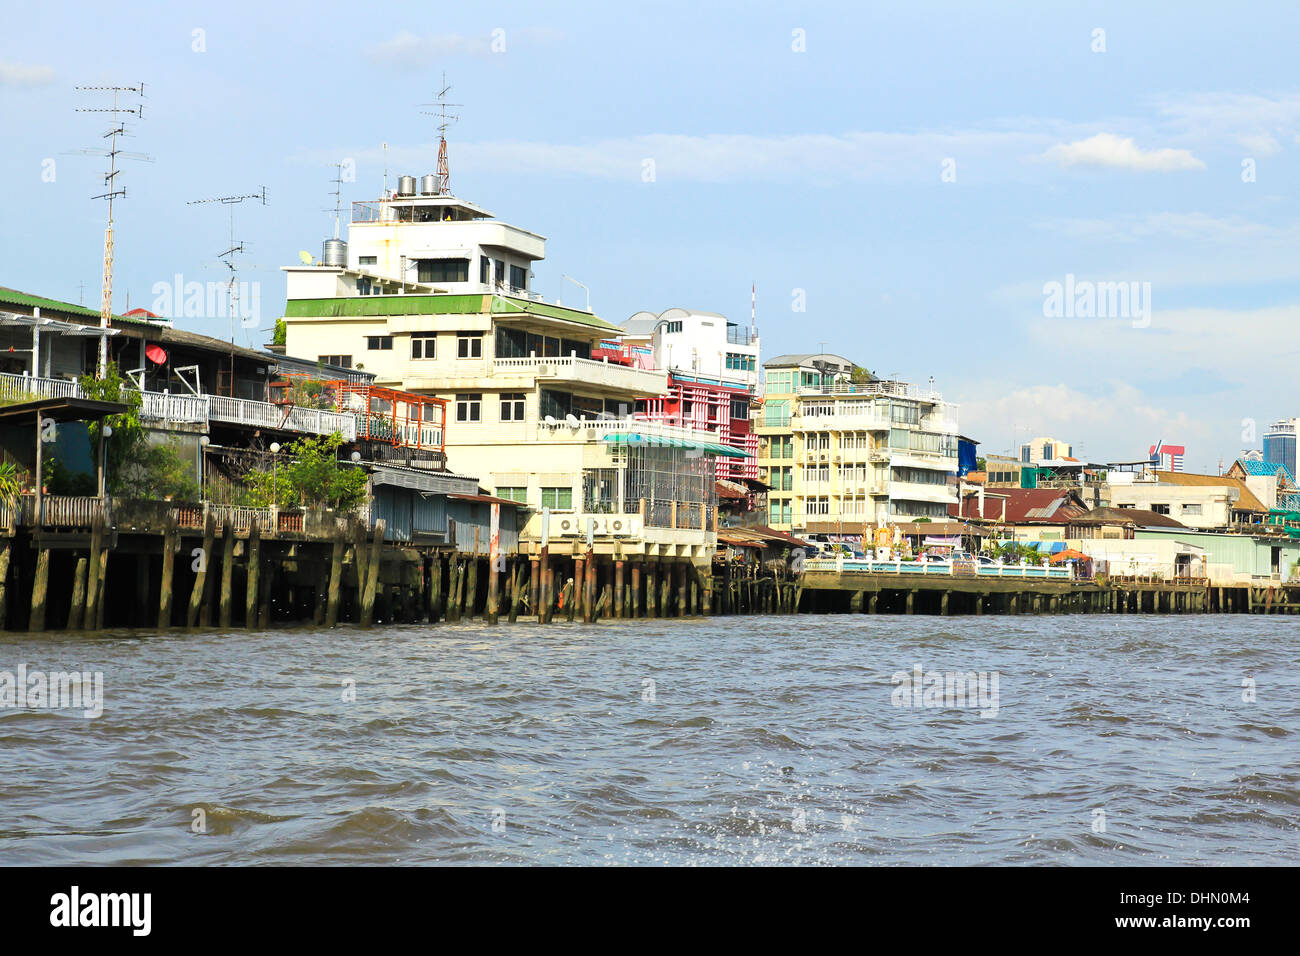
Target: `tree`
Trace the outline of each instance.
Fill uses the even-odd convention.
[[[284,318],[278,318],[275,323],[272,345],[281,346],[286,345],[287,337],[287,324]]]
[[[257,506],[328,508],[345,512],[355,509],[367,496],[368,475],[363,469],[344,465],[338,461],[337,452],[343,443],[341,434],[336,432],[328,436],[316,438],[304,437],[286,447],[284,458],[277,461],[270,470],[252,472],[249,478],[249,499]]]
[[[111,434],[105,441],[105,482],[108,493],[120,497],[144,499],[172,499],[195,503],[201,498],[201,490],[193,472],[193,466],[187,461],[174,438],[165,444],[151,443],[140,418],[141,394],[122,379],[115,363],[109,363],[102,379],[87,374],[79,380],[86,398],[128,405],[127,411],[89,424],[92,460],[97,458],[101,434],[105,425],[111,428]]]
[[[854,384],[868,384],[874,379],[874,375],[868,370],[862,367],[854,365],[851,371],[850,378],[850,382]]]

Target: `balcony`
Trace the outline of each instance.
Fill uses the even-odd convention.
[[[197,425],[206,428],[214,422],[326,436],[338,430],[348,442],[356,439],[356,420],[351,414],[214,395],[181,395],[143,391],[141,395],[140,417],[150,423]],[[56,398],[86,398],[85,393],[77,381],[0,373],[0,401],[17,402]]]
[[[539,380],[559,381],[648,396],[664,395],[668,389],[666,372],[632,368],[612,363],[570,356],[548,357],[498,358],[492,361],[495,372],[502,375],[530,375]]]

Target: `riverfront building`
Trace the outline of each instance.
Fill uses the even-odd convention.
[[[778,529],[857,537],[868,526],[882,526],[924,518],[945,519],[956,500],[955,476],[958,469],[957,408],[932,390],[902,382],[881,380],[842,356],[822,353],[782,355],[765,362],[764,394],[756,429],[760,437],[760,469],[766,469],[769,491],[770,524]]]
[[[666,554],[698,562],[710,560],[716,539],[715,458],[747,455],[693,429],[632,418],[638,405],[669,393],[668,372],[613,360],[600,347],[625,331],[589,311],[544,300],[534,291],[532,267],[545,256],[545,237],[497,219],[485,209],[451,194],[443,177],[400,177],[398,186],[376,201],[354,203],[348,240],[326,240],[320,263],[287,267],[287,350],[374,373],[376,384],[443,398],[449,405],[448,460],[456,471],[475,474],[490,494],[524,504],[531,515],[520,537],[535,546],[542,542],[542,509],[554,514],[549,535],[576,545],[593,525],[597,554]]]

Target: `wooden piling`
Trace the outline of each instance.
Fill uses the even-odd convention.
[[[585,578],[583,582],[583,622],[589,624],[594,623],[596,612],[597,578],[597,570],[596,559],[593,552],[589,549],[586,556],[585,567]]]
[[[332,627],[337,625],[340,611],[342,574],[344,553],[347,547],[346,532],[340,528],[335,531],[331,560],[326,613],[325,618],[325,626]]]
[[[250,525],[246,558],[245,617],[245,626],[251,630],[258,627],[258,603],[260,584],[260,565],[261,553],[260,528],[257,519],[253,518]]]
[[[213,545],[215,534],[215,516],[210,513],[206,516],[203,540],[198,558],[198,569],[191,590],[186,620],[186,626],[191,629],[199,623],[201,613],[206,608],[205,595],[208,579],[208,568],[213,556]],[[205,612],[202,619],[205,626],[208,622]],[[92,599],[87,602],[92,605],[97,603]]]
[[[73,587],[71,602],[68,620],[68,630],[79,630],[83,628],[85,611],[85,602],[88,567],[88,559],[84,557],[78,557],[74,574]]]
[[[8,614],[8,596],[7,581],[11,554],[12,542],[11,538],[6,537],[0,547],[0,630],[7,630]]]
[[[42,547],[39,551],[35,578],[32,594],[29,630],[35,632],[45,631],[46,621],[46,605],[50,556],[48,548]]]
[[[645,576],[646,615],[649,619],[658,617],[657,561],[658,557],[647,557],[646,561]]]
[[[170,628],[172,620],[174,571],[177,534],[175,519],[169,515],[165,521],[161,552],[160,588],[157,628],[163,630]]]
[[[86,629],[93,629],[96,624],[101,594],[99,586],[99,564],[103,558],[103,538],[104,532],[102,516],[97,516],[92,525],[90,549],[88,555],[86,595],[83,624]],[[3,627],[5,620],[2,607],[0,607],[0,627]],[[3,581],[0,577],[0,593],[2,593]]]
[[[620,557],[615,560],[614,567],[614,617],[620,620],[624,615],[625,599],[626,595],[625,588],[625,564],[623,559]]]
[[[463,590],[461,611],[462,617],[467,613],[471,621],[476,614],[477,608],[478,573],[479,560],[477,552],[466,561],[467,569],[465,586]],[[476,530],[476,542],[477,540],[477,528]]]
[[[234,550],[235,539],[233,523],[229,520],[225,520],[223,530],[222,578],[221,582],[219,608],[219,626],[225,630],[231,626],[233,592]]]
[[[382,559],[382,549],[386,528],[385,518],[375,520],[372,540],[369,547],[369,552],[366,562],[366,573],[362,598],[361,623],[363,627],[369,627],[373,623],[375,599]]]

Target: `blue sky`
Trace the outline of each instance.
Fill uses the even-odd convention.
[[[125,148],[151,154],[153,163],[127,162],[118,217],[117,308],[152,305],[156,282],[223,280],[217,257],[229,240],[227,211],[186,201],[267,187],[271,205],[238,208],[235,235],[248,243],[244,277],[262,282],[261,317],[268,328],[283,307],[284,281],[278,270],[331,233],[330,162],[356,163],[343,200],[373,199],[382,185],[384,141],[393,175],[433,171],[435,132],[422,110],[446,71],[461,118],[448,135],[453,191],[550,240],[534,284],[545,296],[582,302],[564,272],[591,287],[593,309],[610,320],[681,305],[748,319],[750,282],[755,280],[765,355],[827,347],[879,372],[928,381],[960,406],[962,428],[993,452],[1042,433],[1075,442],[1076,452],[1096,460],[1138,457],[1157,439],[1188,445],[1188,469],[1205,470],[1253,445],[1272,419],[1300,414],[1296,333],[1300,302],[1295,155],[1300,148],[1300,93],[1292,66],[1300,9],[1291,4],[1020,3],[796,4],[792,3],[494,4],[489,9],[429,4],[138,4],[133,7],[5,3],[0,43],[5,245],[0,285],[96,304],[103,224],[98,158],[77,155],[107,124],[74,108],[95,103],[73,85],[146,82],[146,111]],[[1150,317],[1045,317],[1045,283],[1076,281],[1150,283]],[[228,336],[224,319],[178,318],[180,326]]]

